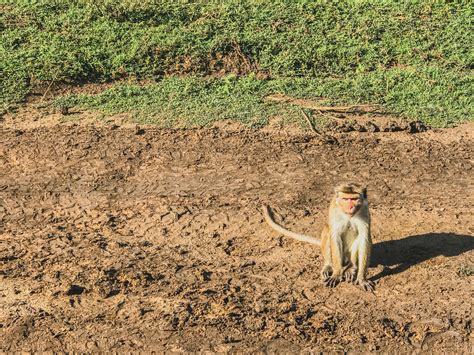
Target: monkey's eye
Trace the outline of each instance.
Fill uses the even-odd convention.
[[[346,197],[348,198],[343,198],[343,200],[348,201],[356,201],[360,199],[358,197],[354,197],[350,198]]]

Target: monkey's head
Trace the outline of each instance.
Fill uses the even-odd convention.
[[[367,188],[357,184],[353,183],[348,183],[346,184],[340,185],[335,188],[336,200],[337,205],[341,208],[342,211],[352,217],[354,215],[355,215],[364,204],[367,200]]]

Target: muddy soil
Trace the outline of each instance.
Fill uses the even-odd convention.
[[[336,141],[327,141],[315,134],[242,129],[233,125],[205,129],[175,130],[120,125],[58,123],[29,125],[9,120],[2,122],[0,156],[0,350],[98,351],[102,350],[237,351],[428,351],[470,352],[472,348],[472,273],[474,261],[473,199],[472,195],[474,126],[470,124],[453,129],[411,134],[404,132],[338,132]],[[364,292],[352,284],[340,284],[334,289],[325,288],[319,277],[322,260],[318,248],[277,235],[263,222],[260,205],[267,202],[275,209],[277,219],[292,229],[316,236],[322,228],[333,186],[348,179],[368,184],[374,244],[369,275],[377,284],[375,293]]]

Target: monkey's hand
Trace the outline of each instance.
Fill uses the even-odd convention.
[[[333,269],[331,265],[326,265],[325,267],[324,265],[322,272],[321,271],[321,276],[324,282],[326,282],[330,277],[333,273]]]
[[[362,288],[364,291],[368,291],[372,292],[375,290],[375,286],[374,282],[364,279],[356,279],[355,284]]]
[[[357,275],[357,271],[358,271],[357,267],[351,267],[347,269],[346,269],[343,274],[343,279],[347,282],[353,283],[356,281]]]
[[[333,275],[325,280],[324,281],[325,285],[328,287],[333,288],[337,286],[342,280],[341,276],[333,274]]]

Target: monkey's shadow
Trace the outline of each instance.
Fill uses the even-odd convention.
[[[474,249],[474,236],[462,235],[450,233],[430,233],[428,234],[414,235],[398,240],[384,241],[373,245],[370,267],[375,267],[381,264],[384,268],[380,273],[371,278],[372,282],[386,276],[400,273],[405,271],[414,265],[438,256],[453,257]]]

